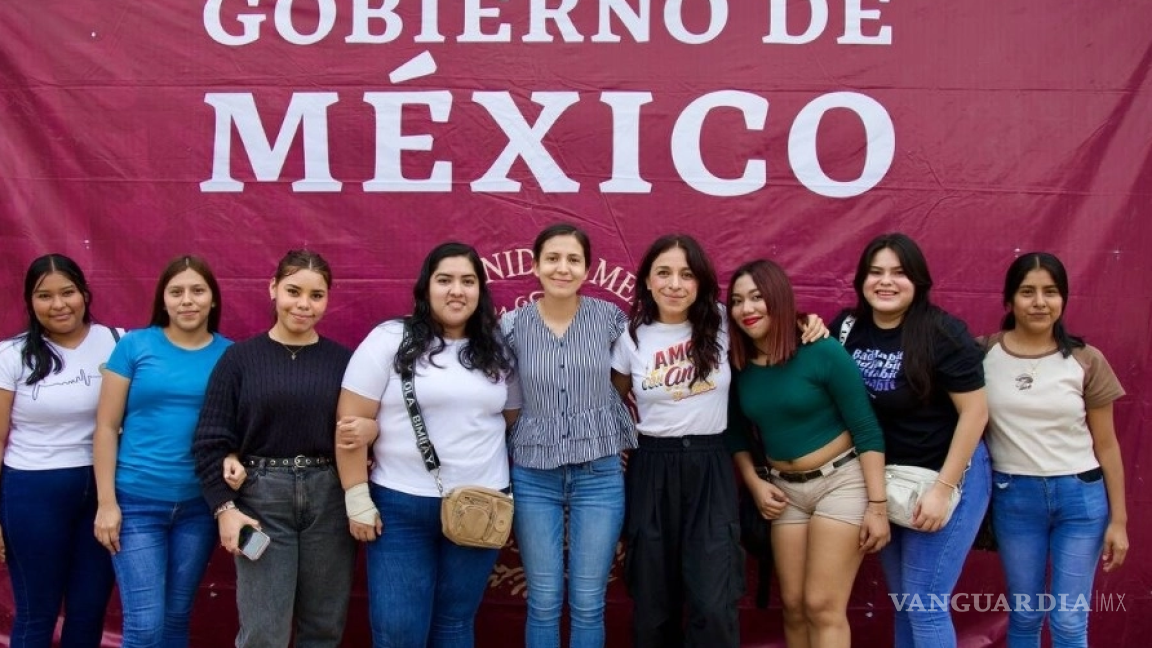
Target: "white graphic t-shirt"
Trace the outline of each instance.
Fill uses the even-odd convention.
[[[692,331],[690,323],[666,324],[657,322],[637,328],[638,345],[627,332],[620,337],[613,351],[612,368],[619,373],[631,376],[633,393],[636,397],[640,420],[636,429],[642,434],[655,437],[679,437],[687,435],[709,435],[722,433],[727,426],[727,405],[731,376],[728,360],[728,337],[726,328],[723,324],[717,338],[720,346],[718,367],[708,376],[692,384],[697,371],[690,357]]]

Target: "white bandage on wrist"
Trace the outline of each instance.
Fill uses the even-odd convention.
[[[367,525],[374,525],[378,519],[379,513],[370,496],[369,486],[366,482],[352,486],[345,491],[345,501],[347,516],[350,520]]]

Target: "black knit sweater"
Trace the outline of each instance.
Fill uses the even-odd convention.
[[[326,338],[301,349],[294,359],[286,348],[264,333],[234,345],[224,353],[210,377],[193,444],[197,472],[205,499],[213,509],[236,498],[236,494],[222,479],[223,460],[228,453],[237,452],[241,457],[252,456],[280,458],[302,455],[333,457],[336,409],[344,372],[351,356],[351,350]]]

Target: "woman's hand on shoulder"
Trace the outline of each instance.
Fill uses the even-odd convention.
[[[1106,530],[1102,555],[1103,565],[1103,571],[1108,572],[1116,570],[1124,563],[1129,547],[1129,542],[1125,524],[1121,522],[1111,522]]]
[[[830,332],[823,320],[817,314],[811,313],[807,315],[806,320],[798,323],[798,326],[801,332],[801,342],[804,344],[809,344],[829,336]]]

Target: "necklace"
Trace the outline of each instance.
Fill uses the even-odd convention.
[[[1016,356],[1018,360],[1028,363],[1028,370],[1015,376],[1015,386],[1018,391],[1025,391],[1029,390],[1033,387],[1040,363],[1047,357],[1053,353],[1057,349],[1050,343],[1043,345],[1043,350],[1039,355],[1032,358],[1027,358]],[[1011,340],[1015,353],[1020,353],[1020,346],[1028,347],[1033,345],[1022,344],[1014,335]],[[1008,337],[1007,333],[1001,341],[1002,346]]]
[[[288,345],[281,342],[278,342],[281,346],[289,352],[292,361],[294,361],[299,353],[308,345]]]
[[[1030,390],[1034,384],[1035,378],[1038,372],[1038,367],[1045,357],[1041,357],[1034,360],[1029,361],[1029,366],[1028,371],[1018,374],[1015,378],[1015,386],[1017,390],[1022,391]]]
[[[308,343],[302,344],[297,344],[289,345],[269,335],[269,338],[284,348],[290,355],[293,362],[299,353],[305,348],[318,342],[319,338]]]

